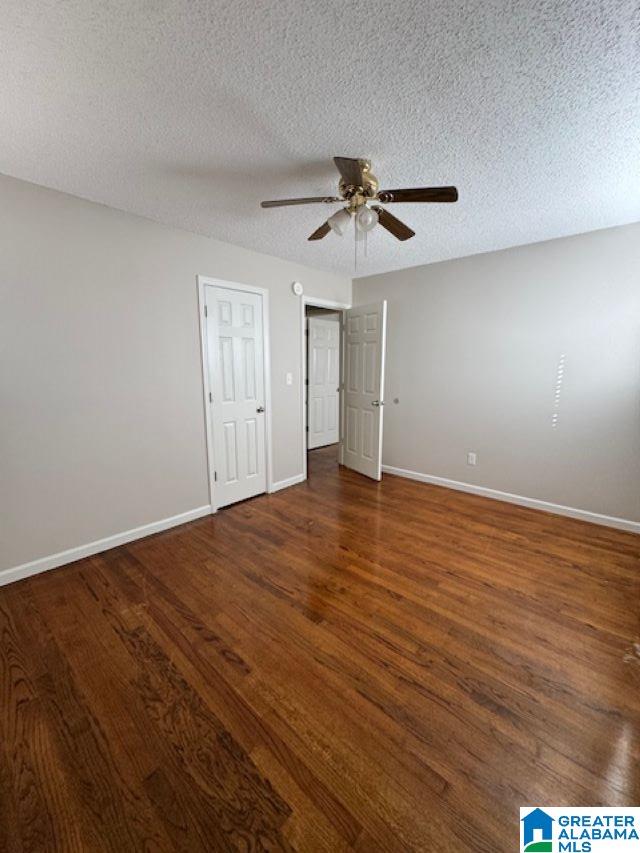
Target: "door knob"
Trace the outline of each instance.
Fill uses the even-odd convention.
[[[256,410],[257,413],[264,413],[265,409],[264,406],[259,406]]]
[[[380,407],[384,405],[384,402],[379,400],[376,400],[372,401],[371,405],[375,407]]]

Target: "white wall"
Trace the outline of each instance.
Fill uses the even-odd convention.
[[[0,570],[5,569],[207,505],[208,497],[196,278],[197,273],[270,289],[274,481],[285,480],[302,472],[300,377],[301,368],[300,303],[289,288],[293,280],[303,281],[306,294],[349,303],[351,296],[350,280],[171,228],[0,175]],[[285,385],[285,372],[294,372],[294,385]]]
[[[629,520],[640,521],[640,225],[633,225],[354,280],[354,305],[387,298],[389,314],[384,446],[384,464]],[[558,363],[563,353],[565,358],[557,428],[552,428]],[[478,452],[477,468],[466,465],[467,451]]]

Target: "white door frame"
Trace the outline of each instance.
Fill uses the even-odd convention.
[[[345,310],[352,307],[350,303],[344,303],[311,296],[302,296],[300,302],[301,361],[301,412],[302,434],[301,440],[303,481],[308,477],[307,464],[307,410],[306,389],[307,367],[306,315],[305,310],[307,306],[323,308],[334,310],[342,315]],[[342,413],[343,407],[342,402],[343,392],[342,388],[343,382],[342,368],[343,348],[343,324],[341,316],[340,343],[340,382],[339,409],[340,463],[341,462],[343,429],[342,422]]]
[[[216,485],[210,474],[215,468],[213,428],[210,406],[210,390],[205,308],[206,304],[205,290],[207,286],[256,294],[262,296],[263,338],[263,360],[266,418],[265,423],[266,487],[267,494],[272,491],[272,427],[270,349],[269,295],[267,289],[201,275],[197,275],[199,323],[200,331],[201,361],[203,384],[203,401],[205,417],[205,432],[207,459],[207,472],[211,513],[217,512]]]

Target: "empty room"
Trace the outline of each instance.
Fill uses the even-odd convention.
[[[640,849],[640,16],[633,0],[397,2],[2,0],[0,19],[0,853],[280,851],[602,853]]]

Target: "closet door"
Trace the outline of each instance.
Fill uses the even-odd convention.
[[[214,470],[210,474],[215,483],[214,494],[217,508],[260,494],[266,490],[265,421],[264,337],[262,298],[259,294],[207,285],[206,292],[207,320],[207,355],[211,395],[210,399],[214,454]]]
[[[338,318],[308,317],[308,386],[307,390],[308,410],[308,428],[307,445],[309,449],[337,443],[339,439],[339,361],[340,323]]]

